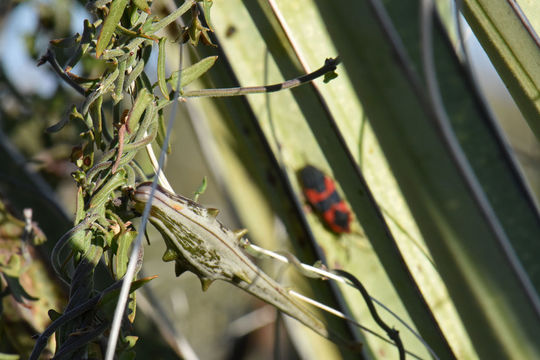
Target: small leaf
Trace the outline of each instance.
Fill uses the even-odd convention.
[[[56,320],[62,316],[62,314],[58,312],[53,309],[49,309],[47,313],[51,321],[55,321]]]
[[[165,52],[166,38],[161,38],[159,42],[159,49],[157,67],[158,82],[160,90],[166,99],[170,100],[168,92],[167,84],[165,76],[166,76],[165,71],[165,59],[166,55]]]
[[[88,209],[99,209],[109,201],[114,190],[119,188],[125,183],[125,179],[126,175],[124,170],[120,170],[111,177],[109,179],[92,198]]]
[[[102,116],[102,112],[103,96],[100,96],[90,107],[90,113],[92,121],[92,131],[94,135],[96,144],[99,149],[104,150],[106,144],[102,140],[102,133],[103,129],[102,125],[103,121]]]
[[[128,319],[132,324],[135,320],[136,312],[136,292],[133,292],[129,294],[129,301],[127,305],[128,311]]]
[[[151,13],[150,8],[147,1],[145,0],[132,0],[133,4],[138,8],[143,11],[149,14]]]
[[[75,232],[72,236],[70,240],[71,246],[73,250],[82,253],[86,252],[90,247],[91,243],[92,231],[87,231],[87,229],[82,229],[80,230]]]
[[[132,243],[136,236],[136,232],[133,231],[124,232],[118,235],[118,249],[116,255],[116,278],[121,279],[125,274],[127,269],[127,265],[129,260],[129,249]]]
[[[212,32],[214,32],[214,28],[212,23],[211,20],[210,14],[210,10],[213,4],[213,0],[203,0],[203,12],[205,20],[209,28]]]
[[[194,195],[194,201],[197,202],[200,195],[204,193],[206,189],[207,185],[207,178],[208,177],[204,176],[202,181],[199,187],[196,191]]]
[[[159,110],[158,113],[158,129],[156,139],[157,143],[160,148],[163,148],[164,142],[166,135],[166,131],[165,120],[163,114],[163,110]],[[170,141],[167,145],[166,153],[169,154],[171,153],[171,148]]]
[[[77,194],[76,202],[75,223],[77,224],[84,219],[85,215],[84,206],[84,197],[82,189],[82,187],[78,187]]]
[[[108,46],[116,28],[116,26],[119,22],[123,14],[127,4],[128,0],[113,0],[112,5],[111,3],[110,11],[105,20],[98,39],[96,47],[96,57],[99,58],[103,52]]]
[[[200,77],[210,69],[214,64],[218,57],[216,56],[209,56],[190,66],[186,68],[181,70],[181,88],[189,84]],[[175,71],[167,80],[167,83],[172,87],[173,91],[177,91],[178,75],[179,71]]]
[[[95,26],[89,20],[85,19],[84,22],[84,28],[83,33],[81,39],[81,44],[89,44],[92,40],[94,38],[95,32]]]
[[[326,83],[327,83],[334,79],[338,77],[338,75],[335,71],[331,71],[326,73],[325,72],[323,82]]]
[[[52,46],[60,48],[70,48],[75,46],[81,41],[82,37],[80,34],[76,33],[76,34],[70,37],[50,40],[49,42]]]
[[[138,336],[129,335],[131,336],[125,336],[124,340],[127,344],[128,349],[129,348],[133,348],[136,344],[139,338]]]
[[[69,115],[70,120],[79,120],[83,122],[84,124],[84,118],[75,105],[72,105]]]
[[[145,66],[145,62],[141,60],[139,60],[135,66],[129,74],[127,80],[124,82],[123,91],[127,91],[128,89],[131,85],[140,75],[143,71]]]
[[[28,300],[35,301],[40,299],[35,297],[28,294],[21,285],[18,277],[13,277],[6,274],[2,274],[8,286],[13,297],[17,302],[22,303],[24,298]]]
[[[129,112],[127,121],[128,129],[131,134],[134,134],[139,126],[139,121],[142,115],[146,109],[153,99],[153,96],[146,87],[140,90],[132,109]]]
[[[15,254],[12,254],[6,265],[1,265],[0,267],[0,271],[6,275],[13,277],[17,277],[20,275],[21,271],[21,259],[19,255]]]
[[[124,83],[125,79],[125,73],[128,60],[129,59],[125,59],[124,61],[119,62],[118,69],[119,70],[119,74],[116,80],[115,88],[115,92],[112,94],[113,102],[114,100],[114,105],[118,104],[122,99],[123,97]]]

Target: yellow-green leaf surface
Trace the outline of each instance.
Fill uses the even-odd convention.
[[[483,114],[481,102],[467,106],[471,114],[449,112],[447,120],[432,101],[433,94],[426,94],[422,78],[431,74],[419,73],[425,69],[418,60],[418,29],[410,28],[404,32],[406,19],[414,19],[418,25],[418,8],[404,6],[403,2],[389,2],[387,8],[374,6],[371,2],[356,2],[347,8],[331,7],[323,1],[317,2],[328,29],[349,73],[356,92],[361,99],[394,174],[415,218],[470,337],[475,350],[481,357],[516,356],[525,358],[538,356],[538,347],[533,335],[540,324],[538,320],[538,295],[526,269],[520,262],[528,260],[516,253],[513,247],[520,228],[509,223],[500,211],[505,203],[498,203],[491,184],[484,177],[488,162],[498,150],[500,159],[508,157],[504,144],[497,149],[487,149],[501,140],[493,129],[478,131],[482,138],[476,138],[476,154],[470,151],[473,130],[463,125],[470,123],[480,128],[485,125],[475,124],[481,117],[470,116],[476,112]],[[440,86],[448,111],[464,98],[475,98],[474,87],[467,83],[466,72],[458,68],[452,79],[448,61],[455,61],[455,56],[447,55],[441,60],[439,47],[445,46],[446,39],[438,34],[438,23],[434,22],[435,58],[442,64],[435,74],[451,86],[450,90]],[[531,201],[511,163],[507,161],[506,179],[492,178],[493,183],[510,179],[511,191],[515,193],[516,211]],[[529,239],[537,237],[538,229],[538,214],[535,208],[529,206],[530,228]],[[407,33],[417,31],[414,38]],[[481,121],[492,121],[487,117]]]
[[[251,95],[245,98],[220,100],[188,99],[207,119],[194,119],[208,159],[215,166],[243,221],[257,240],[281,233],[272,226],[268,204],[280,216],[302,260],[311,261],[306,242],[311,231],[316,235],[318,255],[331,267],[340,267],[354,273],[373,295],[420,332],[441,358],[471,358],[515,354],[527,358],[538,352],[532,339],[538,325],[533,303],[523,286],[531,279],[516,272],[516,254],[504,246],[516,247],[517,258],[534,281],[535,263],[527,253],[538,253],[526,234],[538,234],[537,214],[522,181],[482,106],[436,24],[435,48],[442,91],[453,130],[472,170],[472,178],[488,201],[488,212],[499,218],[491,222],[476,193],[471,195],[471,183],[437,126],[424,88],[419,31],[418,4],[387,1],[387,19],[393,21],[382,27],[371,3],[359,1],[342,8],[324,1],[293,1],[216,2],[211,15],[225,56],[209,73],[218,87],[235,86],[235,79],[244,86],[278,83],[322,66],[326,57],[342,56],[345,65],[337,67],[338,78],[325,85],[319,80],[314,87],[267,95]],[[352,234],[333,235],[315,214],[298,212],[299,187],[295,172],[307,164],[315,165],[337,180],[339,192],[347,199],[355,214]],[[378,331],[357,292],[342,291],[354,315],[362,324]],[[326,354],[316,345],[317,338],[298,336],[293,334],[306,358],[330,358],[336,352],[329,347]],[[396,358],[397,349],[367,334],[366,357]],[[425,358],[430,357],[425,348],[393,318],[384,313],[384,319],[399,330],[406,348]],[[366,179],[390,230],[384,224],[362,181]],[[397,50],[389,38],[395,29],[405,46]],[[226,59],[234,73],[232,82],[227,79]],[[440,332],[429,311],[425,311],[425,299],[440,327]],[[403,65],[401,51],[405,51],[411,61]],[[266,197],[259,195],[254,183],[264,183],[260,188]],[[502,227],[508,239],[493,229]],[[307,216],[309,230],[301,230]],[[423,295],[417,294],[412,277]],[[342,349],[341,357],[352,356]],[[263,243],[275,249],[275,243]],[[285,169],[285,177],[277,168]]]
[[[268,25],[261,20],[265,16],[261,9],[257,14],[257,6],[249,6],[250,15],[258,22],[259,28],[247,20],[248,12],[238,11],[240,4],[234,3],[214,7],[213,16],[222,45],[229,57],[243,86],[277,83],[284,80],[277,69],[264,44],[264,40],[271,44],[275,42],[270,28],[264,38],[259,33]],[[283,159],[283,164],[289,171],[289,180],[296,184],[295,172],[307,162],[317,165],[326,171],[330,172],[306,121],[305,117],[313,114],[303,114],[291,93],[285,92],[267,96],[261,95],[250,96],[249,101],[271,143],[279,142],[282,150],[274,152],[276,156]],[[366,277],[360,276],[368,288],[376,288],[372,294],[406,319],[407,315],[376,257],[362,233],[361,227],[356,225],[357,235],[349,235],[337,236],[327,231],[316,216],[312,215],[309,219],[319,242],[328,257],[329,266],[341,266],[357,274],[370,274]],[[339,113],[347,144],[354,149],[353,153],[359,158],[360,154],[359,150],[362,136],[362,115],[357,101],[348,101],[345,94],[352,91],[347,83],[335,80],[327,86],[335,85],[331,93],[338,104],[335,111]],[[313,69],[321,66],[326,57],[335,56],[335,52],[330,45],[311,53]],[[320,30],[316,34],[317,24],[310,26],[303,23],[304,33],[313,33],[309,43],[316,49],[325,33]],[[392,347],[367,337],[374,352],[395,356],[396,350]],[[358,305],[357,311],[370,327],[375,328],[361,300],[354,294],[351,300]],[[410,334],[402,330],[407,346],[412,343],[413,351],[420,352],[425,351]],[[412,242],[403,235],[404,226],[395,226],[401,237],[421,254],[422,261],[426,262],[425,257]],[[293,69],[289,68],[288,78],[302,74],[304,70],[299,66]],[[281,33],[276,36],[281,37],[286,45],[285,35]],[[342,69],[338,69],[339,76],[345,76]],[[324,112],[323,107],[313,112]],[[394,204],[397,197],[390,196]],[[313,14],[308,14],[309,19],[313,19]],[[355,256],[362,257],[360,262]],[[398,326],[393,319],[392,325]],[[283,48],[283,52],[292,51]],[[412,232],[405,230],[406,235]],[[453,327],[459,329],[459,325]]]
[[[538,139],[540,139],[540,39],[533,26],[535,25],[538,32],[539,14],[540,7],[536,1],[521,1],[523,9],[528,10],[524,14],[516,3],[503,0],[463,0],[464,14],[467,20],[511,94]],[[531,18],[529,23],[527,16]]]

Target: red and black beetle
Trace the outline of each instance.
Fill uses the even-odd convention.
[[[318,169],[310,165],[308,165],[299,171],[299,175],[303,188],[303,192],[309,203],[320,216],[327,227],[337,234],[346,233],[351,233],[350,227],[352,219],[351,212],[347,205],[337,192],[333,179],[326,175]]]

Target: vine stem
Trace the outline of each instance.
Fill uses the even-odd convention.
[[[329,72],[336,70],[337,66],[340,62],[340,57],[326,59],[324,65],[320,68],[310,73],[301,76],[278,84],[258,86],[209,89],[192,90],[183,92],[180,96],[184,98],[195,97],[222,97],[239,96],[251,94],[268,93],[275,92],[287,89],[291,89],[312,81],[324,75]]]
[[[319,277],[325,279],[330,279],[342,284],[352,287],[361,291],[357,284],[353,281],[346,277],[324,269],[302,263],[295,257],[291,254],[283,255],[270,250],[265,249],[249,242],[250,241],[244,239],[242,245],[246,250],[250,254],[257,257],[266,257],[271,258],[286,264],[290,264],[294,266],[304,275],[310,277]],[[387,312],[398,321],[410,332],[417,338],[430,353],[434,359],[439,359],[433,350],[417,332],[400,317],[380,301],[368,294],[369,299]],[[377,336],[372,330],[366,328],[344,314],[334,309],[306,297],[291,290],[289,293],[294,296],[338,317],[342,318],[368,332]]]

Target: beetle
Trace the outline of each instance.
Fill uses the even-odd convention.
[[[351,232],[351,227],[352,215],[350,209],[346,203],[337,192],[334,180],[312,165],[308,165],[300,170],[299,175],[304,194],[308,202],[315,211],[321,218],[326,226],[333,232],[338,234]]]

